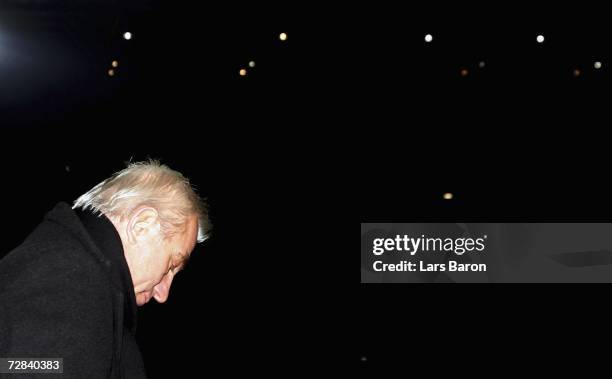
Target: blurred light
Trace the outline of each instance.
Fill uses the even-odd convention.
[[[425,42],[431,42],[433,40],[433,36],[430,34],[426,34],[425,37]]]
[[[363,356],[362,355],[361,360],[362,362],[366,362],[367,361],[367,357]]]
[[[468,75],[468,70],[466,69],[462,69],[460,73],[462,77],[463,76],[464,77]]]
[[[68,172],[70,172],[70,168],[67,164],[65,167],[65,171]]]
[[[544,36],[542,35],[538,35],[536,39],[538,43],[543,43],[544,41]]]
[[[483,68],[485,67],[485,63],[484,61],[480,61],[478,65],[479,68]]]
[[[240,69],[239,73],[241,77],[242,76],[245,76],[247,74],[247,70],[245,69]]]
[[[281,33],[279,37],[281,41],[285,41],[287,38],[287,34],[285,33]]]
[[[598,61],[594,63],[594,68],[596,69],[600,69],[602,65],[601,62]]]
[[[579,69],[575,69],[573,73],[575,77],[576,76],[580,76],[581,72]]]
[[[113,62],[112,60],[112,67],[116,67],[114,68],[118,67],[118,61],[114,60]]]
[[[451,193],[445,193],[443,196],[444,199],[447,200],[451,200],[453,198],[453,194]]]
[[[110,76],[114,76],[115,73],[113,69],[109,69],[108,71],[108,75]]]
[[[125,38],[123,39],[130,40],[132,38],[132,34],[130,32],[126,32],[127,33],[124,33],[123,37]]]
[[[252,68],[255,67],[255,63],[254,61],[250,61],[248,65],[250,65],[248,66]]]

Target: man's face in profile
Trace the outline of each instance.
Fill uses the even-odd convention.
[[[167,300],[172,282],[174,277],[184,266],[195,246],[198,232],[198,220],[196,216],[188,217],[183,233],[176,233],[169,238],[164,239],[157,212],[149,208],[139,212],[121,226],[124,236],[120,233],[122,240],[126,239],[127,243],[123,241],[125,254],[133,281],[137,306],[145,305],[152,297],[161,304]]]

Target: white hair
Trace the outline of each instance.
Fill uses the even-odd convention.
[[[183,231],[188,217],[195,214],[198,218],[198,230],[197,241],[202,242],[209,237],[211,227],[208,217],[208,211],[205,202],[197,195],[189,181],[179,172],[175,171],[155,160],[142,161],[144,162],[129,163],[127,167],[103,181],[81,196],[74,202],[73,209],[79,208],[103,214],[110,218],[122,219],[131,215],[133,211],[142,206],[149,206],[157,210],[165,236],[169,237],[178,231]]]

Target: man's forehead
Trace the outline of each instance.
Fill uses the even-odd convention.
[[[187,232],[184,240],[182,249],[178,253],[179,262],[179,266],[184,267],[188,262],[197,242],[197,228],[196,230],[195,237],[192,232]]]
[[[185,250],[185,254],[189,255],[193,251],[195,247],[197,242],[198,228],[198,220],[197,216],[193,216],[188,219],[187,225],[187,230],[185,242],[186,245],[184,249]]]

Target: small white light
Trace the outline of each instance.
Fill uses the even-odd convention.
[[[596,69],[600,69],[602,65],[601,62],[598,61],[594,63],[594,68]]]
[[[478,65],[479,68],[483,68],[485,67],[485,63],[484,61],[480,61]]]
[[[542,35],[538,35],[536,39],[538,43],[543,43],[544,41],[544,36]]]
[[[113,68],[114,66],[115,68],[118,67],[118,63],[119,65],[118,61],[114,60],[114,62],[113,60],[111,64]]]
[[[451,200],[453,198],[453,194],[451,193],[445,193],[443,196],[444,199],[447,200]]]
[[[248,65],[250,65],[248,66],[252,68],[255,67],[255,63],[254,61],[250,61]]]
[[[429,42],[428,43],[432,41],[433,40],[433,36],[430,34],[426,34],[425,37],[425,42]]]
[[[285,33],[281,33],[279,36],[279,37],[281,41],[285,41],[287,38],[287,34]]]
[[[123,39],[130,40],[132,38],[132,34],[130,32],[126,32],[127,33],[124,33],[123,37],[125,38]]]

